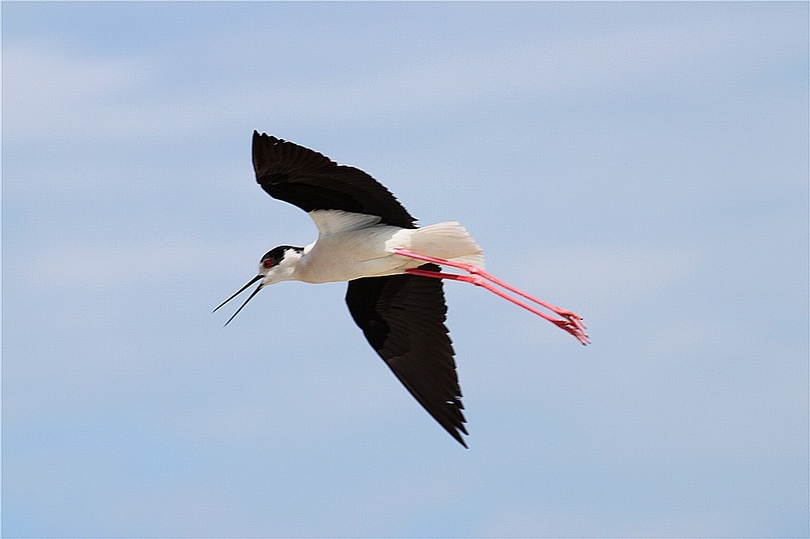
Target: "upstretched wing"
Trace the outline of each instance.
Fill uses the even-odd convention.
[[[363,278],[349,282],[346,299],[351,314],[371,345],[420,404],[457,440],[467,447],[460,433],[467,434],[453,350],[446,326],[446,308],[441,280],[425,277],[404,274],[391,276]],[[420,268],[438,271],[438,266],[427,264]]]
[[[254,131],[253,138],[253,161],[258,183],[272,197],[294,204],[309,213],[315,210],[339,210],[378,216],[382,223],[405,228],[414,228],[415,220],[387,189],[366,173],[354,167],[337,164],[322,154],[288,141]]]

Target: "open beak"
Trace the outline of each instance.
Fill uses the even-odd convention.
[[[252,279],[235,293],[223,302],[212,311],[215,312],[227,303],[243,292],[245,290],[254,283],[264,278],[264,276],[260,274]],[[262,288],[261,282],[258,287],[253,291],[247,299],[228,320],[225,324],[226,327],[231,321]]]

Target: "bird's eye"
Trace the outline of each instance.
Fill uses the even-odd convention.
[[[262,262],[262,266],[267,269],[271,268],[273,266],[273,262],[271,259],[267,259]]]

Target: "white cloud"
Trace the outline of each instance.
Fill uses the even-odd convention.
[[[97,113],[107,108],[104,104],[124,100],[122,96],[125,91],[144,87],[147,82],[155,76],[153,64],[141,58],[88,57],[78,54],[56,45],[41,43],[36,46],[8,45],[4,44],[3,54],[4,96],[4,128],[7,133],[18,136],[42,135],[64,129],[83,131],[96,122],[95,128],[111,124],[115,118],[110,116],[102,116]]]
[[[29,136],[56,129],[99,135],[127,132],[162,137],[191,132],[204,125],[226,125],[268,117],[284,123],[366,122],[376,118],[480,105],[483,99],[541,96],[546,104],[582,94],[603,100],[613,95],[628,96],[665,92],[682,92],[720,88],[790,51],[795,41],[791,31],[777,32],[745,13],[732,20],[713,19],[698,23],[676,19],[649,27],[605,29],[573,42],[564,30],[532,36],[519,35],[496,44],[484,42],[474,49],[446,52],[440,47],[430,56],[427,49],[403,62],[376,62],[363,71],[350,64],[339,76],[318,74],[319,58],[314,65],[277,67],[271,55],[257,58],[255,63],[224,57],[206,67],[225,66],[230,77],[218,72],[216,85],[177,84],[178,71],[170,66],[182,62],[186,49],[176,49],[159,57],[84,57],[49,43],[36,48],[12,44],[4,49],[5,92],[7,136]],[[210,52],[231,55],[254,49],[256,36],[235,35],[225,28],[222,39],[243,44]]]

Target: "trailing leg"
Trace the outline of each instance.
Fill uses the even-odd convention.
[[[475,265],[421,255],[402,249],[397,249],[393,252],[399,255],[426,262],[447,266],[466,271],[472,275],[463,275],[417,269],[406,270],[409,274],[467,282],[482,287],[499,296],[547,320],[570,333],[583,344],[588,344],[589,342],[581,317],[574,313],[538,299],[493,276]],[[557,319],[511,296],[496,286],[504,288],[513,293],[537,304],[551,311],[563,319]]]

